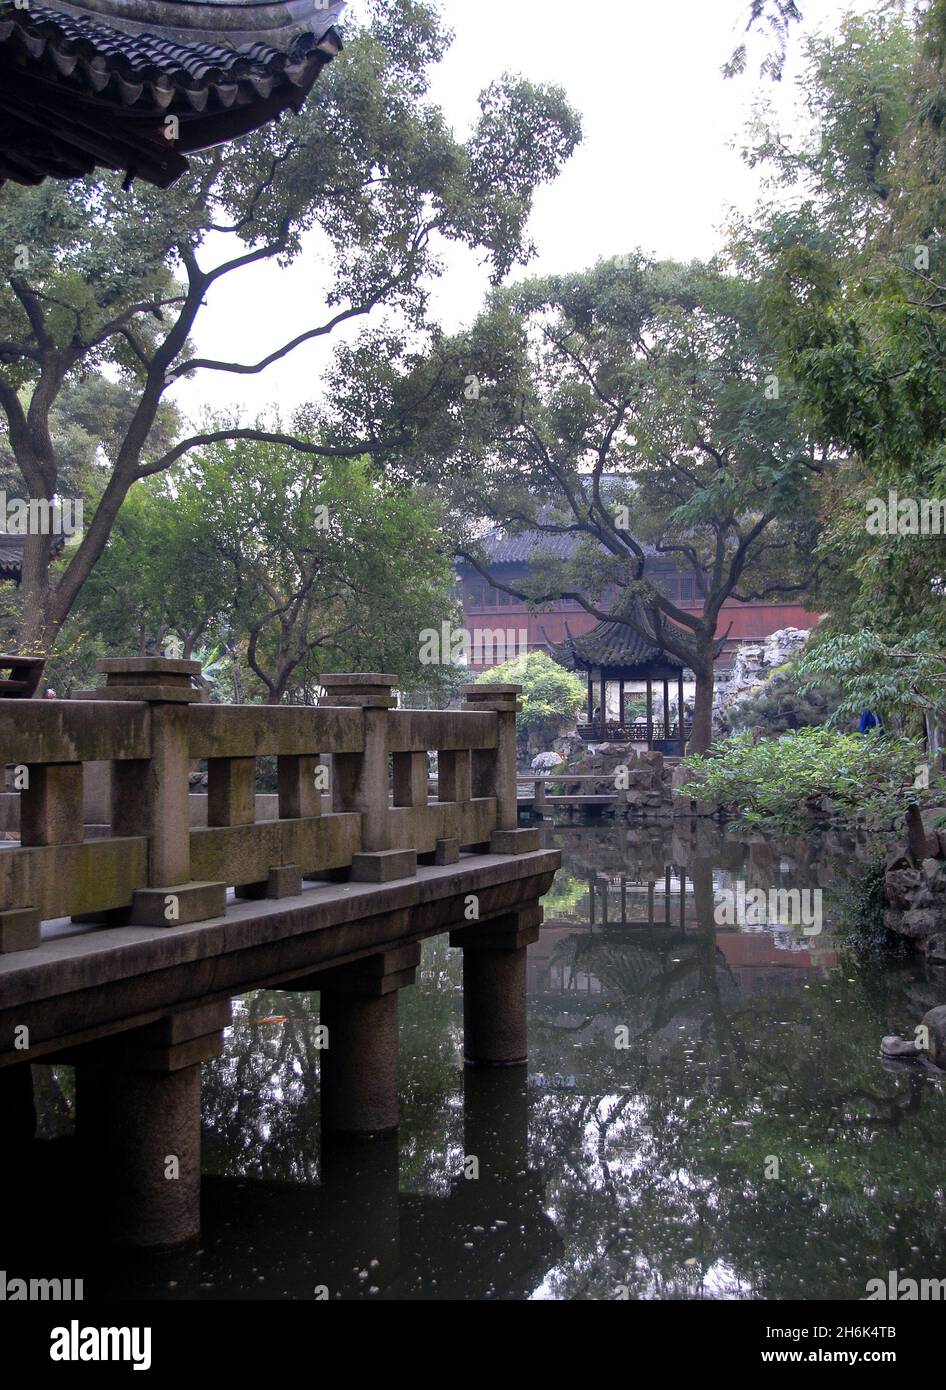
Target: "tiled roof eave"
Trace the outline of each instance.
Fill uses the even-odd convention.
[[[629,678],[635,673],[642,675],[662,670],[673,671],[681,669],[686,665],[679,658],[656,645],[648,642],[643,636],[625,623],[616,622],[612,619],[600,623],[588,632],[575,637],[570,632],[565,642],[557,645],[550,643],[553,659],[570,670],[618,670],[628,673]],[[646,629],[646,623],[639,613],[635,620]]]
[[[343,7],[341,0],[328,10],[314,9],[310,27],[296,25],[283,48],[258,41],[235,45],[219,42],[212,31],[196,31],[193,38],[170,37],[158,27],[130,33],[50,0],[32,0],[28,9],[17,9],[12,0],[0,1],[0,177],[34,184],[46,176],[71,177],[92,172],[97,165],[128,172],[165,187],[188,167],[183,156],[250,132],[287,110],[300,108],[323,67],[341,51],[342,43],[333,21]],[[177,116],[180,125],[173,140],[162,139],[168,116]]]
[[[234,48],[210,42],[192,42],[184,46],[157,33],[131,36],[89,19],[64,15],[39,2],[27,9],[18,11],[9,0],[0,0],[0,57],[39,80],[58,84],[125,107],[157,114],[183,107],[202,114],[212,93],[224,108],[240,99],[247,100],[270,96],[275,84],[304,89],[313,67],[316,71],[340,51],[341,41],[335,29],[298,35],[286,52],[258,42]]]

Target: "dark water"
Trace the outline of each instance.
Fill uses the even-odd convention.
[[[531,1060],[527,1070],[463,1073],[461,1039],[461,955],[441,939],[427,943],[416,986],[401,993],[401,1131],[397,1140],[320,1152],[316,995],[263,992],[237,1001],[224,1057],[205,1068],[204,1239],[200,1250],[97,1275],[90,1292],[166,1298],[566,1299],[671,1298],[861,1299],[874,1277],[946,1278],[946,1097],[940,1077],[880,1062],[878,1043],[885,1032],[909,1034],[927,1008],[946,1001],[946,972],[909,958],[875,962],[850,954],[832,934],[846,916],[844,880],[864,846],[744,843],[707,824],[674,833],[603,823],[546,829],[547,840],[563,850],[564,866],[545,904],[547,927],[529,954]],[[718,891],[733,884],[823,889],[824,930],[816,935],[788,925],[717,926]],[[479,1160],[479,1178],[463,1174],[471,1155]]]

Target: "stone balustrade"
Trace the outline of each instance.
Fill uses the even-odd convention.
[[[499,854],[527,853],[537,848],[536,831],[517,829],[515,716],[519,686],[467,686],[462,710],[435,712],[395,709],[396,675],[372,673],[325,675],[320,707],[227,706],[202,703],[192,678],[200,672],[197,663],[156,657],[98,661],[107,684],[74,700],[0,702],[0,760],[13,767],[13,785],[20,797],[20,839],[0,851],[0,953],[38,946],[42,921],[59,918],[172,927],[223,916],[229,887],[241,898],[293,896],[304,878],[386,883],[416,875],[417,862],[454,864],[463,848]],[[93,764],[105,768],[110,784],[110,822],[87,839],[83,813],[83,782]],[[258,819],[257,758],[276,758],[278,790],[276,819]],[[207,825],[190,827],[188,782],[194,760],[207,761]],[[436,797],[428,795],[427,753],[439,755]],[[322,792],[327,786],[332,796],[326,812]]]

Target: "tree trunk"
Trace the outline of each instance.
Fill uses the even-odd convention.
[[[715,686],[715,669],[712,656],[708,661],[700,664],[695,668],[696,686],[694,711],[690,738],[687,748],[688,754],[705,753],[711,744],[713,735],[712,724],[714,690]]]

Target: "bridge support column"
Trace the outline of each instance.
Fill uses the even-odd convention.
[[[152,1026],[77,1049],[63,1058],[76,1066],[77,1137],[90,1181],[103,1212],[103,1223],[114,1243],[141,1249],[158,1250],[178,1248],[198,1239],[200,1228],[201,1063],[222,1051],[222,1029],[230,1020],[230,1005],[206,1006],[167,1018]]]
[[[328,1029],[327,1045],[320,1052],[321,1125],[324,1137],[371,1138],[395,1132],[398,1125],[398,993],[402,987],[413,984],[420,957],[420,946],[413,943],[292,983],[289,988],[320,990],[320,1024]]]
[[[21,1062],[15,1065],[0,1069],[0,1131],[5,1143],[17,1148],[33,1140],[36,1129],[36,1116],[31,1065],[27,1062]],[[0,1163],[5,1156],[0,1152]]]
[[[543,913],[539,906],[509,914],[489,922],[457,930],[450,935],[451,944],[464,950],[464,1050],[466,1063],[474,1066],[503,1067],[524,1064],[528,1057],[527,1026],[527,988],[526,961],[528,945],[538,939]]]

